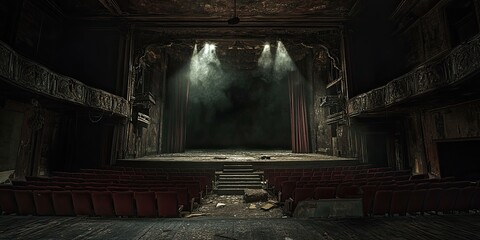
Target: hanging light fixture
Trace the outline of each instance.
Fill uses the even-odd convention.
[[[236,9],[236,0],[234,0],[234,16],[227,20],[228,24],[233,25],[238,24],[240,21],[239,17],[237,16]]]

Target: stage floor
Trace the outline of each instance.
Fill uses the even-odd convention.
[[[354,158],[345,158],[320,154],[307,154],[293,153],[288,150],[191,150],[184,153],[177,153],[153,155],[132,159],[123,159],[121,160],[140,161],[169,161],[208,162],[270,162],[293,161],[348,161],[357,160]]]

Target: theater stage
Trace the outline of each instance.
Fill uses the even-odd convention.
[[[336,166],[353,165],[360,164],[356,158],[346,158],[313,153],[311,154],[293,153],[289,150],[229,150],[190,150],[183,153],[179,153],[152,155],[139,158],[117,159],[116,166],[135,167],[169,167],[173,168],[178,167],[196,168],[197,167],[221,169],[226,164],[249,164],[256,168],[280,168],[285,167],[292,168],[321,167]]]

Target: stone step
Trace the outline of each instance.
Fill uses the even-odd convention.
[[[218,184],[216,188],[216,189],[233,188],[244,188],[261,189],[262,187],[262,185],[260,184]]]
[[[215,174],[218,176],[236,176],[259,176],[263,175],[263,172],[216,172]]]
[[[254,171],[253,168],[238,168],[234,169],[224,169],[223,171],[224,173],[229,172],[252,172]]]
[[[214,192],[215,193],[219,195],[244,195],[244,188],[223,188],[221,189],[215,189]]]
[[[253,165],[249,164],[226,164],[225,166],[224,164],[224,169],[237,169],[241,168],[239,169],[245,168],[252,169],[253,167]]]
[[[218,182],[216,183],[220,185],[225,184],[243,184],[241,185],[246,184],[261,184],[261,181],[257,180],[252,180],[232,181],[225,180],[221,180],[217,181]]]
[[[221,181],[256,181],[260,182],[261,180],[261,178],[259,177],[220,177],[216,180]]]

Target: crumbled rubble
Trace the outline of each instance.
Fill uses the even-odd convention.
[[[193,216],[203,216],[225,218],[280,218],[283,216],[282,209],[278,207],[278,202],[269,196],[270,200],[246,203],[243,195],[221,195],[211,194],[202,200],[202,204],[192,212]]]

